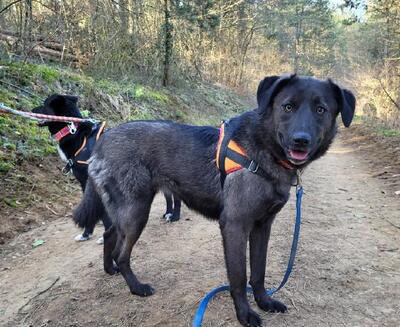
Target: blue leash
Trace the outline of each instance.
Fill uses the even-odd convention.
[[[296,216],[295,223],[294,232],[290,255],[286,272],[280,284],[277,288],[273,288],[266,290],[267,295],[271,296],[282,288],[286,284],[293,269],[297,248],[300,233],[301,217],[301,206],[303,193],[303,189],[301,185],[296,186]],[[202,321],[209,302],[216,294],[225,291],[229,290],[229,285],[225,285],[215,288],[207,294],[202,300],[199,305],[193,320],[192,327],[201,327]],[[249,286],[247,286],[247,292],[252,292],[252,288]]]

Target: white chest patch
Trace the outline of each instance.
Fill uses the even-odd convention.
[[[58,144],[57,147],[58,153],[62,161],[67,162],[68,160],[65,154],[62,150]]]

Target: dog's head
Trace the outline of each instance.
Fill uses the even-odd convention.
[[[74,96],[66,95],[53,94],[47,98],[42,106],[37,107],[32,110],[33,113],[37,113],[49,115],[62,116],[82,118],[82,117],[77,105],[78,97]],[[54,134],[60,130],[68,124],[59,122],[45,122],[40,124],[41,127],[48,126],[51,134]]]
[[[276,76],[266,77],[260,84],[257,91],[258,111],[262,118],[263,127],[273,138],[275,155],[282,159],[286,159],[296,165],[301,166],[325,153],[332,141],[336,133],[336,118],[340,112],[344,126],[349,127],[354,115],[356,101],[354,95],[349,91],[340,87],[330,80],[320,80],[309,77],[300,77],[296,75]]]

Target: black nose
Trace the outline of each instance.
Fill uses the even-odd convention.
[[[311,142],[311,135],[307,133],[303,132],[297,132],[293,134],[292,139],[294,145],[299,146],[306,146],[310,144]]]

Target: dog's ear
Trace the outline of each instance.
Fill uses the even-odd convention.
[[[66,100],[71,102],[75,105],[76,105],[78,101],[78,97],[76,96],[66,95],[64,96]]]
[[[45,100],[45,107],[49,107],[54,111],[58,111],[56,110],[62,108],[65,106],[65,102],[66,102],[65,96],[58,94],[54,94],[50,96]]]
[[[258,111],[263,114],[266,113],[268,108],[271,104],[276,94],[286,85],[294,78],[296,77],[296,73],[291,75],[271,76],[265,77],[260,83],[258,87],[257,92]]]
[[[340,87],[331,80],[328,80],[334,91],[339,106],[339,110],[341,114],[342,121],[345,127],[349,127],[353,119],[355,111],[356,103],[356,99],[354,95],[350,90],[344,89]]]

